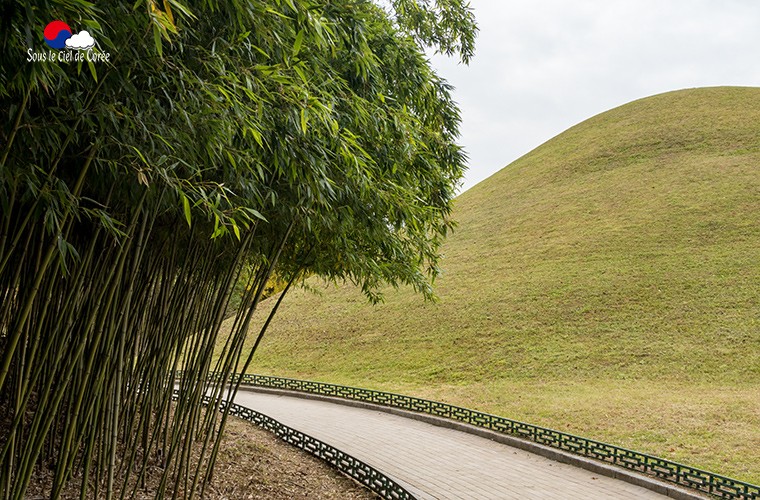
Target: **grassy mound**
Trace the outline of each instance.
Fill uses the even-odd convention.
[[[604,440],[760,483],[760,412],[760,326],[760,88],[709,88],[678,91],[646,98],[600,114],[564,132],[458,197],[455,216],[460,225],[445,246],[444,275],[437,283],[438,303],[425,303],[409,290],[388,290],[386,303],[372,308],[352,286],[328,286],[321,295],[297,290],[285,300],[252,367],[255,371],[400,391],[460,404]]]

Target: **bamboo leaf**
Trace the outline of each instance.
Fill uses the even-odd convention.
[[[249,207],[246,207],[245,210],[246,212],[256,218],[261,220],[267,223],[267,219],[258,211]]]
[[[197,16],[185,5],[181,3],[177,0],[168,0],[168,3],[172,5],[184,15],[191,19],[197,19]]]
[[[303,69],[301,64],[299,63],[300,64],[294,66],[293,68],[299,76],[301,80],[304,84],[308,84],[308,80],[305,73],[304,69]]]
[[[300,30],[297,35],[294,43],[292,55],[293,57],[297,56],[301,49],[304,40],[304,36],[305,36],[304,30]]]
[[[159,57],[163,56],[162,48],[161,31],[158,26],[154,24],[153,29],[153,37],[155,49]]]
[[[301,129],[304,134],[307,132],[307,113],[306,109],[301,109],[300,112],[300,123]]]
[[[88,59],[87,64],[90,72],[95,82],[99,81],[98,80],[97,72],[94,63]]]
[[[184,213],[186,221],[188,225],[188,227],[191,227],[191,209],[190,204],[188,199],[184,193],[179,194],[181,197]]]
[[[163,3],[165,12],[168,20],[171,25],[176,29],[176,27],[173,15],[171,9],[170,4],[171,3],[166,0],[164,0]]]
[[[264,146],[262,137],[260,132],[254,128],[249,128],[251,129],[248,129],[260,147]]]

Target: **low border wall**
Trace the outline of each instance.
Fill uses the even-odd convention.
[[[229,414],[243,419],[273,433],[282,440],[305,451],[310,454],[326,462],[344,474],[352,478],[384,499],[395,500],[415,500],[414,496],[403,487],[380,471],[360,460],[326,443],[307,434],[292,428],[264,414],[238,404],[230,403]],[[211,401],[211,396],[203,396],[202,403],[208,405]],[[227,401],[222,401],[218,410],[223,411],[227,408]],[[173,396],[178,397],[179,391],[175,390]]]
[[[722,499],[751,500],[760,500],[760,486],[755,485],[686,465],[602,442],[490,414],[445,403],[392,393],[326,383],[252,374],[236,375],[231,381],[258,387],[287,390],[364,402],[442,417],[500,433],[525,439],[546,446],[627,469]],[[211,381],[229,383],[230,379],[222,381],[217,373],[209,375]]]

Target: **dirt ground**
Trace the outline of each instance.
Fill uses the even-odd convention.
[[[206,497],[213,500],[232,499],[270,499],[274,500],[299,499],[362,499],[379,498],[362,486],[341,474],[317,458],[281,441],[273,435],[245,421],[231,418],[227,425],[219,460],[215,470],[215,478]]]
[[[283,442],[273,435],[244,420],[230,417],[222,441],[213,480],[206,488],[203,498],[211,500],[243,500],[256,499],[279,500],[302,499],[344,499],[348,500],[373,499],[378,497],[356,482],[338,472],[327,464],[305,452]],[[25,496],[28,500],[46,500],[50,498],[51,472],[45,467],[38,467]],[[157,467],[152,467],[146,480],[146,488],[136,491],[136,499],[145,500],[156,498],[160,473]],[[79,498],[79,478],[74,477],[60,497],[66,499]],[[167,498],[171,498],[171,492],[167,492]],[[94,497],[91,492],[87,498]]]

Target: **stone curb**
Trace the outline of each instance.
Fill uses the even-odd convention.
[[[699,493],[632,471],[596,460],[580,456],[561,450],[527,440],[445,418],[427,414],[366,402],[289,390],[267,388],[243,383],[240,387],[241,390],[323,401],[336,404],[384,412],[446,428],[452,429],[475,435],[517,448],[552,460],[581,468],[597,474],[624,481],[650,490],[677,500],[702,500],[714,497]]]

